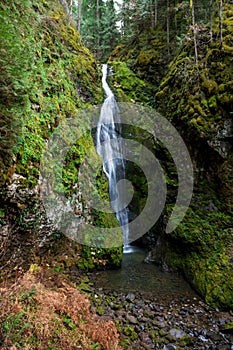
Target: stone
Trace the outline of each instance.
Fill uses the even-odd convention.
[[[131,302],[135,300],[136,296],[132,293],[129,293],[128,295],[127,293],[126,300]]]
[[[204,337],[206,336],[200,335],[199,334],[198,339],[201,340],[203,342],[208,342],[208,339],[206,338]]]
[[[172,338],[175,339],[180,339],[186,336],[187,334],[183,331],[179,329],[171,328],[173,329],[170,329],[169,333]]]
[[[174,344],[167,344],[169,345],[165,345],[163,349],[164,350],[173,350],[177,348]]]
[[[138,323],[137,319],[133,316],[131,315],[127,315],[126,317],[128,321],[132,324],[137,324]]]

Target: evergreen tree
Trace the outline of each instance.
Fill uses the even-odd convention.
[[[134,37],[138,35],[145,29],[149,27],[155,28],[157,26],[158,18],[158,0],[137,0],[133,1],[129,0],[123,0],[120,13],[120,17],[122,24],[122,36],[127,40]],[[162,13],[166,13],[166,1],[160,1],[160,21],[165,15],[161,16]]]
[[[119,32],[116,25],[117,21],[116,11],[114,4],[114,0],[96,0],[92,2],[87,0],[83,0],[82,3],[81,35],[85,44],[96,56],[97,60],[106,60],[111,51],[116,44],[119,37]]]
[[[105,4],[105,5],[101,22],[101,54],[102,58],[106,60],[109,55],[118,42],[120,37],[120,34],[118,29],[117,28],[117,16],[114,4],[114,0],[107,0]]]

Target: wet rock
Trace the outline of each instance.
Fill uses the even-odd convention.
[[[224,350],[229,350],[230,348],[230,346],[225,344],[224,344],[220,346],[219,349]]]
[[[187,334],[183,331],[180,329],[176,329],[174,328],[169,331],[170,336],[174,339],[180,339],[186,336]]]
[[[135,300],[136,296],[134,295],[136,294],[131,293],[127,294],[126,299],[126,301],[127,301],[131,302]]]
[[[158,326],[161,328],[165,328],[166,326],[164,322],[160,322],[159,324],[158,322]]]
[[[152,349],[154,347],[153,343],[148,334],[149,333],[143,332],[141,332],[139,336],[141,340],[143,343],[144,344],[146,345],[145,348],[149,348],[148,347]]]
[[[170,349],[215,350],[233,350],[233,334],[222,332],[222,328],[233,322],[233,316],[227,312],[223,313],[209,307],[197,298],[187,298],[183,297],[179,299],[169,300],[162,296],[145,295],[134,291],[118,292],[113,302],[108,302],[113,293],[102,290],[99,293],[99,297],[92,302],[96,302],[100,299],[106,308],[105,314],[99,317],[107,317],[114,320],[118,325],[120,339],[125,349],[134,350],[157,349]],[[114,307],[119,304],[123,305],[121,309]],[[93,293],[98,293],[98,289]]]
[[[139,322],[137,320],[134,316],[128,315],[126,317],[128,321],[132,324],[136,324]]]
[[[143,316],[144,317],[140,318],[140,322],[147,322],[148,320],[148,318]]]
[[[140,324],[140,326],[139,326],[142,331],[146,330],[145,329],[145,328],[144,324]]]
[[[174,344],[167,344],[169,345],[165,345],[163,349],[164,350],[173,350],[177,348]]]
[[[203,342],[208,342],[208,340],[205,336],[201,335],[199,335],[198,338],[200,340]]]
[[[142,301],[138,301],[135,303],[135,307],[140,308],[145,306],[145,303]]]
[[[212,339],[215,343],[219,341],[221,341],[222,338],[221,335],[213,332],[207,332],[207,338]]]

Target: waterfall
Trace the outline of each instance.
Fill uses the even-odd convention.
[[[125,208],[124,186],[125,170],[125,163],[122,157],[121,129],[120,120],[120,114],[118,106],[115,100],[114,95],[109,86],[106,80],[108,67],[106,63],[102,67],[102,84],[106,97],[102,106],[101,109],[99,121],[97,126],[96,139],[96,147],[97,153],[103,158],[103,169],[108,180],[109,190],[109,194],[112,208],[115,213],[123,232],[124,246],[128,246],[129,242],[128,221],[128,211],[126,206]]]

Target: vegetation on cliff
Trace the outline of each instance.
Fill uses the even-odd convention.
[[[120,45],[116,47],[109,60],[120,60],[138,76],[152,83],[155,90],[155,102],[150,104],[174,125],[185,141],[192,159],[195,177],[193,199],[185,218],[177,229],[169,235],[164,233],[167,219],[173,206],[178,184],[177,178],[173,176],[175,169],[167,153],[152,145],[155,153],[168,174],[167,183],[169,191],[164,215],[150,233],[146,245],[153,246],[159,231],[162,238],[162,248],[155,247],[156,261],[162,261],[171,267],[181,270],[192,284],[209,304],[226,308],[233,308],[232,271],[233,252],[232,227],[232,115],[232,24],[233,8],[230,3],[225,3],[223,9],[219,1],[210,8],[208,2],[195,2],[195,28],[192,23],[192,12],[188,2],[181,1],[174,7],[171,3],[169,20],[171,24],[169,54],[166,38],[168,28],[164,25],[166,21],[166,16],[158,17],[157,27],[153,28],[147,14],[148,21],[143,21],[139,31],[135,29],[130,36],[125,35]],[[130,97],[138,91],[132,85],[125,84],[119,73],[123,63],[118,62],[113,64],[116,74],[112,79],[112,85],[119,96],[123,96],[122,90]],[[146,84],[141,95],[146,91]],[[136,24],[128,23],[129,27]],[[140,142],[143,142],[143,135]]]
[[[109,62],[114,70],[109,82],[116,93],[118,101],[136,103],[154,107],[174,125],[186,142],[194,165],[195,179],[193,199],[185,219],[172,234],[163,234],[167,218],[174,203],[178,185],[173,163],[167,152],[150,139],[149,135],[136,133],[137,140],[142,143],[148,141],[149,147],[159,158],[164,169],[172,174],[167,174],[167,184],[170,190],[163,217],[149,233],[154,245],[159,233],[163,246],[160,257],[163,262],[183,271],[187,278],[204,297],[209,304],[226,308],[233,308],[232,273],[233,250],[232,235],[232,95],[232,28],[233,8],[231,3],[224,3],[224,10],[218,0],[209,10],[209,1],[198,2],[128,1],[123,2],[120,13],[121,27],[121,42],[110,55]],[[71,17],[67,14],[59,1],[44,0],[39,3],[33,0],[16,0],[9,4],[4,0],[0,5],[0,16],[1,20],[0,37],[2,44],[0,55],[2,70],[0,81],[0,130],[1,200],[0,217],[2,232],[1,242],[3,267],[12,268],[18,263],[28,267],[33,261],[40,264],[42,260],[59,270],[75,267],[87,269],[109,265],[120,266],[122,253],[121,248],[106,250],[81,246],[70,241],[54,229],[51,234],[39,196],[40,188],[39,184],[40,162],[44,147],[61,122],[81,115],[79,111],[103,101],[100,83],[100,70],[90,51],[84,47]],[[80,164],[93,144],[91,133],[86,133],[83,138],[74,144],[67,155],[63,173],[63,185],[66,197],[75,192]],[[93,209],[87,210],[81,198],[77,214],[103,227],[117,225],[115,217]],[[140,171],[130,164],[136,191],[146,193],[146,184]],[[105,57],[112,47],[113,37],[104,33],[108,39],[108,46],[95,46],[93,50],[98,58]],[[99,190],[103,198],[108,198],[107,180],[100,173],[97,179]],[[96,37],[100,39],[101,34],[92,26],[91,47]],[[96,20],[100,19],[95,10],[96,3],[91,8],[87,6]],[[119,32],[116,27],[117,18],[114,11],[114,30],[118,40]],[[144,205],[136,195],[139,211]],[[106,3],[114,5],[112,1],[100,2],[107,11]],[[89,25],[86,21],[86,33]]]
[[[232,47],[231,47],[233,8],[231,4],[225,4],[223,15],[223,38],[220,44],[218,20],[214,27],[212,41],[209,40],[209,32],[208,28],[202,28],[198,49],[199,53],[198,64],[195,64],[193,42],[188,36],[182,50],[169,65],[168,72],[161,84],[156,95],[156,102],[158,110],[170,120],[177,128],[185,140],[192,157],[195,173],[195,185],[193,199],[185,219],[174,233],[165,239],[169,241],[169,248],[166,257],[168,263],[182,269],[187,277],[201,294],[205,296],[207,303],[233,308],[232,269],[233,248],[232,233],[232,166],[232,100],[233,93],[232,86]]]
[[[1,227],[4,233],[1,239],[2,254],[2,266],[18,264],[29,266],[32,261],[39,261],[47,255],[48,262],[66,269],[77,264],[82,268],[91,268],[109,263],[119,265],[121,261],[121,249],[110,250],[96,249],[94,253],[88,248],[82,249],[80,245],[70,241],[50,226],[46,220],[46,216],[40,198],[40,189],[39,178],[42,153],[50,137],[63,121],[84,117],[84,113],[80,113],[83,109],[102,102],[103,96],[101,85],[101,73],[94,58],[88,49],[84,47],[71,18],[67,18],[65,11],[59,1],[43,1],[39,2],[27,0],[21,1],[16,0],[12,3],[4,2],[0,4],[0,14],[2,23],[0,33],[2,45],[0,53],[1,64],[3,68],[1,76],[1,136],[0,140],[1,154]],[[74,187],[78,180],[78,172],[79,166],[89,149],[94,146],[90,131],[74,144],[67,155],[62,180],[65,193],[68,197],[75,191]],[[82,202],[77,214],[88,220],[91,218],[101,226],[111,225],[117,225],[116,217],[92,210],[87,210]],[[99,190],[103,196],[108,197],[107,180],[104,178],[99,181]],[[11,255],[15,256],[15,260],[9,259]]]

